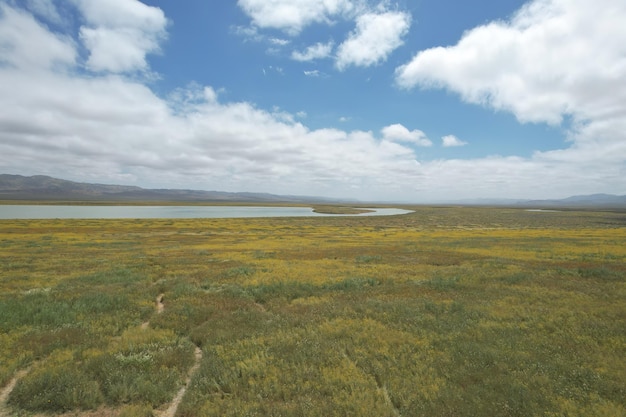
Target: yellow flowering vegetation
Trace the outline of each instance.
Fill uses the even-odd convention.
[[[177,417],[215,416],[626,416],[626,213],[589,211],[535,212],[514,209],[417,207],[414,213],[399,216],[248,219],[0,220],[0,391],[14,385],[0,411],[21,416],[64,413],[115,416],[159,416],[185,384],[194,363],[194,348],[201,347],[202,357],[177,410]],[[158,311],[156,300],[162,300],[163,312]]]

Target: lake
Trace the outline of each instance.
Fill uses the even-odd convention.
[[[152,218],[247,218],[270,217],[317,217],[340,216],[378,216],[406,214],[412,211],[393,208],[381,208],[369,209],[376,211],[354,215],[339,215],[314,213],[311,207],[271,207],[249,206],[83,206],[61,205],[0,205],[0,219],[132,219],[139,218],[143,219]]]

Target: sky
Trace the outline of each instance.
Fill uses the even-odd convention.
[[[0,173],[53,176],[74,181],[132,185],[148,188],[176,188],[318,196],[363,200],[425,203],[480,198],[553,199],[592,193],[626,194],[626,24],[625,0],[478,0],[471,2],[452,0],[261,0],[214,1],[198,0],[0,0]]]

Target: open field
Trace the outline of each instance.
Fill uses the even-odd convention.
[[[626,213],[598,212],[532,212],[508,209],[419,207],[414,214],[388,217],[347,217],[244,219],[108,220],[0,220],[0,392],[7,397],[0,404],[0,416],[29,416],[62,413],[79,416],[195,416],[626,416]],[[172,408],[172,400],[189,380],[179,406]]]

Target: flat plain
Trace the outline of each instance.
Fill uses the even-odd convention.
[[[415,207],[412,214],[398,216],[248,219],[48,220],[2,220],[0,228],[0,416],[168,416],[626,416],[626,212],[559,211],[541,212],[499,208]]]

